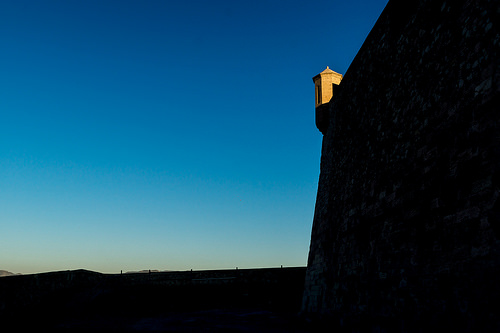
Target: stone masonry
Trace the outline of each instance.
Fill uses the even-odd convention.
[[[443,329],[447,331],[500,331],[500,314],[496,308],[500,295],[500,93],[500,6],[497,0],[391,0],[388,4],[343,78],[329,104],[327,125],[323,132],[321,168],[311,240],[302,312],[310,316],[317,316],[350,331],[380,331],[419,332]]]

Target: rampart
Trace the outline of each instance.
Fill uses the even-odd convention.
[[[85,323],[86,327],[100,318],[121,322],[131,317],[165,317],[169,313],[186,313],[219,309],[257,309],[261,311],[275,311],[293,314],[299,312],[304,282],[306,267],[273,268],[159,272],[124,274],[104,274],[83,270],[54,272],[28,275],[9,276],[0,278],[0,321],[4,327],[44,329],[58,327],[63,323]]]
[[[320,174],[303,303],[303,312],[311,316],[318,316],[350,331],[467,331],[500,331],[500,316],[496,304],[500,298],[500,121],[499,113],[500,99],[500,11],[498,1],[490,0],[391,0],[386,7],[349,68],[329,104],[329,122],[323,139]]]

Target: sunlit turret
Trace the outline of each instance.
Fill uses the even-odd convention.
[[[315,100],[316,116],[315,114],[317,128],[324,134],[325,134],[328,127],[329,120],[328,115],[328,104],[330,101],[336,88],[340,83],[342,79],[342,75],[333,71],[327,66],[325,70],[313,77],[313,81],[315,85]]]

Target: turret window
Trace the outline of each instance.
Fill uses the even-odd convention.
[[[316,87],[316,103],[317,105],[321,104],[322,101],[320,100],[322,99],[321,96],[321,90],[319,85],[314,86]]]

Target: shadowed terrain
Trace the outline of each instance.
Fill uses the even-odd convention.
[[[83,270],[3,277],[0,281],[0,321],[9,328],[57,331],[119,331],[216,332],[230,331],[237,332],[308,332],[306,325],[297,315],[300,309],[305,273],[305,267],[286,268],[137,273],[110,275]]]

